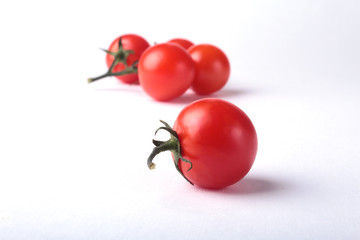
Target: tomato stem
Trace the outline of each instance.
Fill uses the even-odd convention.
[[[128,67],[122,71],[116,72],[112,72],[110,71],[106,72],[106,73],[94,78],[90,78],[88,79],[88,83],[90,83],[106,77],[115,76],[125,75],[135,73],[139,72],[138,71],[136,66],[132,65],[133,66]]]
[[[111,55],[115,57],[112,63],[107,72],[97,77],[91,78],[88,79],[88,83],[90,83],[106,77],[115,76],[127,75],[128,74],[137,73],[137,65],[138,61],[136,61],[130,66],[128,66],[127,61],[127,59],[129,55],[134,53],[134,51],[130,50],[125,50],[122,45],[122,40],[120,37],[119,41],[118,50],[117,52],[111,52],[107,50],[103,49],[102,50]],[[114,67],[119,63],[123,63],[125,67],[125,69],[121,71],[115,72],[113,72]]]
[[[191,184],[193,185],[193,183],[188,180],[185,176],[180,169],[179,164],[179,160],[189,163],[190,165],[189,169],[186,171],[190,171],[192,168],[192,163],[188,160],[182,157],[181,153],[181,149],[178,135],[167,123],[161,120],[159,121],[165,125],[164,127],[160,127],[156,130],[155,134],[155,136],[160,129],[165,130],[169,132],[171,136],[169,140],[164,142],[163,141],[153,140],[153,144],[156,146],[153,149],[153,150],[148,158],[147,163],[148,166],[151,170],[155,168],[155,163],[153,163],[153,160],[156,155],[160,153],[165,151],[169,151],[173,154],[175,167],[180,174]]]

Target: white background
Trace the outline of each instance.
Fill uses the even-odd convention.
[[[359,147],[360,121],[359,105],[360,75],[360,1],[285,0],[263,1],[66,1],[35,1],[2,1],[0,5],[0,239],[277,239],[360,239]],[[232,70],[230,79],[225,88],[210,97],[219,97],[235,103],[249,115],[257,130],[259,141],[258,155],[254,165],[247,177],[235,185],[220,191],[211,191],[191,186],[176,172],[169,154],[163,153],[156,158],[157,170],[147,170],[146,160],[153,147],[151,141],[160,119],[173,123],[180,110],[187,104],[199,98],[190,91],[182,97],[171,102],[161,103],[152,100],[137,86],[124,85],[111,78],[88,85],[85,79],[101,74],[106,70],[104,55],[98,48],[106,48],[114,38],[125,33],[138,33],[151,43],[162,42],[177,37],[184,37],[196,43],[211,43],[223,49],[230,59]],[[166,134],[159,134],[158,138],[168,138]]]

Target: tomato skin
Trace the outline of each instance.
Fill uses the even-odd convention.
[[[186,39],[180,38],[175,38],[173,39],[172,39],[167,42],[172,43],[173,43],[183,47],[183,48],[188,49],[192,46],[194,45],[194,43]]]
[[[181,47],[170,43],[160,43],[149,48],[145,51],[140,59],[138,67],[140,85],[146,93],[156,100],[161,101],[168,101],[180,96],[188,89],[189,89],[194,79],[195,71],[194,63],[187,51]]]
[[[223,188],[231,185],[239,181],[248,173],[254,162],[257,150],[257,137],[255,129],[251,121],[245,113],[238,107],[226,101],[218,99],[209,98],[196,101],[187,106],[181,111],[176,120],[173,129],[178,133],[181,149],[181,153],[184,158],[192,162],[193,168],[189,171],[190,164],[179,160],[179,166],[181,171],[188,180],[194,184],[204,188],[217,189]]]
[[[227,82],[229,78],[230,74],[230,64],[228,59],[224,52],[220,49],[215,46],[208,44],[198,44],[200,45],[195,45],[189,48],[188,51],[195,63],[196,67],[196,75],[192,87],[191,87],[194,92],[200,95],[207,95],[217,91],[221,89]]]
[[[139,59],[142,54],[150,45],[145,39],[138,35],[132,34],[126,34],[116,38],[109,46],[108,51],[112,52],[116,52],[118,50],[119,40],[121,38],[123,48],[126,50],[131,50],[135,52],[127,57],[127,65],[130,66]],[[118,76],[114,76],[119,80],[124,83],[130,84],[134,83],[138,81],[138,74],[135,73],[126,75]],[[114,67],[113,72],[117,72],[121,71],[125,69],[125,65],[123,63],[119,63]],[[106,63],[109,68],[113,62],[114,56],[107,54],[106,57]]]

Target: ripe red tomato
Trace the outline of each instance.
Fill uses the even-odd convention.
[[[223,188],[231,185],[239,181],[248,173],[254,162],[257,151],[257,135],[254,127],[248,116],[239,108],[233,104],[224,100],[212,98],[197,100],[185,107],[178,116],[172,129],[167,123],[161,121],[165,126],[158,129],[167,130],[171,135],[171,139],[165,142],[153,140],[155,147],[148,159],[148,166],[151,170],[156,166],[152,161],[157,154],[164,151],[171,150],[176,168],[190,183],[204,188],[217,189]]]
[[[192,162],[192,169],[188,171],[190,164],[183,161],[179,161],[179,168],[187,179],[194,184],[206,188],[222,188],[236,183],[248,173],[254,162],[257,150],[257,137],[255,129],[249,117],[238,107],[226,101],[218,99],[204,99],[191,103],[181,111],[176,120],[173,129],[177,132],[181,148],[182,157]]]
[[[177,44],[179,45],[186,49],[188,49],[195,44],[192,43],[192,42],[186,39],[180,38],[174,38],[176,39],[172,39],[167,42]]]
[[[190,87],[193,81],[195,73],[195,66],[193,61],[185,49],[174,44],[168,43],[160,43],[149,48],[145,51],[140,59],[138,67],[140,85],[146,93],[155,99],[161,101],[167,101],[180,96]]]
[[[150,45],[145,39],[140,36],[133,34],[126,34],[121,36],[120,36],[113,41],[110,45],[108,49],[109,52],[115,53],[118,51],[119,41],[120,37],[121,39],[122,47],[126,50],[131,50],[135,52],[130,54],[129,54],[126,60],[128,66],[131,66],[134,62],[138,60],[142,54]],[[134,83],[138,81],[138,74],[134,73],[120,76],[114,76],[121,81],[129,84]],[[123,63],[119,62],[113,69],[113,72],[118,72],[123,70],[127,67]],[[114,56],[108,53],[106,56],[106,63],[109,69],[114,60]]]
[[[225,85],[229,78],[230,74],[230,64],[228,59],[224,52],[220,49],[215,46],[208,44],[198,44],[200,45],[195,45],[189,48],[188,51],[195,63],[196,67],[196,75],[192,87],[193,91],[201,95],[205,95],[210,94],[219,90]]]

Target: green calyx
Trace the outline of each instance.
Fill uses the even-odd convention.
[[[130,50],[125,50],[122,45],[122,40],[120,37],[119,42],[118,50],[116,52],[112,52],[105,49],[100,49],[109,54],[115,57],[112,63],[107,72],[97,77],[88,79],[88,83],[90,83],[103,78],[111,76],[116,76],[125,75],[133,73],[137,73],[137,65],[138,61],[136,61],[130,66],[128,66],[127,61],[127,59],[129,55],[134,53],[134,51]],[[125,69],[121,71],[117,72],[113,72],[114,67],[119,63],[123,63],[125,67]]]
[[[166,131],[170,133],[171,137],[168,141],[163,141],[153,140],[153,143],[155,146],[152,152],[148,158],[147,163],[149,169],[154,169],[155,167],[155,163],[153,163],[153,160],[156,155],[160,153],[165,151],[169,151],[172,152],[174,159],[174,163],[177,170],[189,183],[193,185],[193,183],[188,180],[181,171],[179,167],[179,162],[180,160],[190,164],[188,171],[192,170],[192,162],[182,157],[181,153],[181,149],[178,135],[167,123],[161,120],[159,121],[165,125],[162,127],[160,127],[156,130],[155,134],[155,136],[160,129],[161,129]]]

